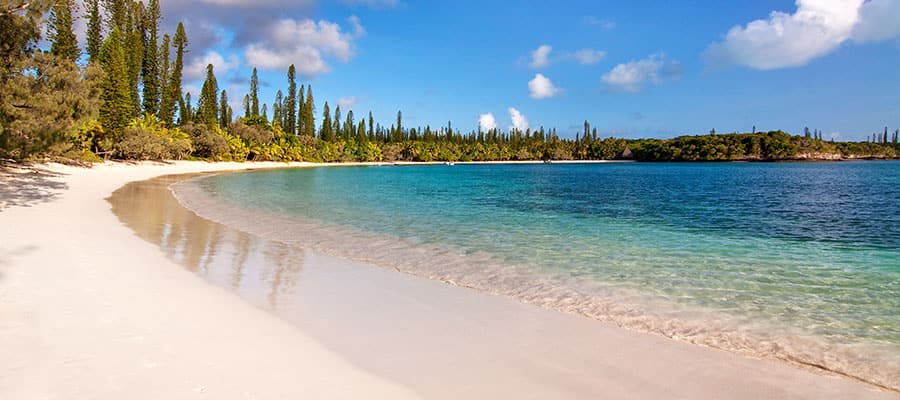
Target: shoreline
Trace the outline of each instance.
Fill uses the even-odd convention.
[[[174,263],[119,222],[104,199],[123,184],[175,172],[246,169],[280,164],[250,165],[197,163],[145,164],[108,164],[86,169],[53,165],[37,167],[15,184],[35,186],[26,199],[0,211],[0,221],[5,228],[0,231],[0,359],[0,397],[14,399],[193,399],[197,398],[266,399],[311,397],[324,398],[416,398],[414,394],[397,383],[385,381],[357,368],[288,323],[255,308],[227,292],[205,283]],[[37,186],[46,186],[48,180],[57,184],[40,193]],[[44,177],[40,182],[27,181],[36,175]],[[3,193],[6,199],[20,192]]]
[[[198,176],[171,184],[170,190],[181,205],[201,217],[262,238],[325,253],[332,256],[452,286],[475,293],[492,295],[551,311],[565,313],[636,332],[651,334],[680,342],[753,358],[778,362],[819,373],[837,376],[895,391],[898,368],[896,354],[872,347],[834,343],[759,321],[752,324],[746,321],[736,322],[728,315],[717,314],[710,310],[666,303],[627,291],[598,293],[570,278],[537,273],[530,269],[504,263],[484,254],[465,254],[451,247],[410,243],[400,238],[320,223],[305,218],[249,209],[214,198],[192,183],[206,176]],[[482,270],[503,271],[484,276]]]
[[[361,367],[357,357],[337,347],[355,343],[354,333],[319,325],[293,326],[196,277],[132,233],[113,216],[103,198],[126,183],[181,172],[259,169],[262,165],[230,165],[203,163],[177,163],[173,165],[118,165],[86,170],[52,166],[49,171],[66,175],[53,177],[66,185],[59,194],[26,208],[16,207],[0,210],[3,225],[24,228],[4,231],[0,239],[0,297],[4,318],[0,324],[1,352],[11,363],[0,377],[0,392],[19,398],[193,398],[208,393],[218,398],[243,398],[250,388],[261,398],[281,398],[292,393],[328,393],[327,397],[399,398],[417,394],[402,382],[385,378],[385,371]],[[890,398],[894,394],[852,381],[815,374],[785,365],[761,361],[595,323],[571,332],[555,325],[580,324],[580,318],[543,311],[400,274],[313,255],[314,265],[332,265],[350,276],[378,277],[385,286],[369,285],[368,292],[389,295],[395,302],[379,303],[379,297],[362,297],[357,305],[366,303],[443,310],[459,301],[468,305],[456,308],[452,321],[461,326],[481,307],[492,309],[472,328],[482,329],[474,338],[489,337],[500,343],[510,340],[491,322],[506,311],[532,322],[533,334],[547,328],[558,345],[569,343],[569,351],[585,350],[569,339],[574,335],[600,359],[579,359],[581,369],[554,365],[565,378],[581,371],[609,397],[644,397],[685,394],[741,397]],[[440,333],[442,315],[431,313],[416,314]],[[537,353],[534,365],[542,365],[551,354],[529,345],[518,349]],[[410,302],[410,291],[438,299],[433,302]],[[334,289],[347,282],[320,269]],[[433,352],[448,353],[424,338],[422,347]],[[327,334],[337,334],[344,341],[321,345]],[[435,388],[458,386],[459,382],[437,379]],[[314,164],[271,163],[272,167],[319,166]],[[532,340],[549,348],[545,335],[535,335]],[[482,370],[490,372],[497,366],[480,359]],[[47,376],[61,384],[48,388],[42,385]],[[575,390],[568,393],[593,398],[596,393]],[[303,385],[291,371],[309,374]],[[520,360],[509,358],[503,365],[514,368]],[[358,321],[345,321],[350,327],[367,328]],[[401,316],[391,322],[416,323]],[[60,215],[67,216],[62,228],[57,224]],[[247,346],[264,353],[248,352]],[[211,334],[197,339],[201,331]]]

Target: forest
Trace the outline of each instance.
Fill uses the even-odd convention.
[[[214,65],[208,65],[200,94],[183,92],[183,69],[189,42],[184,25],[180,23],[172,34],[160,32],[161,13],[159,0],[85,0],[84,10],[76,9],[75,0],[0,0],[0,159],[75,162],[96,162],[106,159],[139,160],[308,161],[313,162],[575,160],[633,159],[640,161],[758,161],[900,157],[899,131],[880,130],[865,142],[836,142],[824,139],[818,130],[795,136],[779,131],[717,134],[714,129],[708,134],[662,139],[626,139],[603,136],[585,120],[583,131],[574,132],[574,138],[561,138],[555,129],[461,132],[448,121],[446,126],[406,127],[400,110],[389,127],[376,122],[371,112],[362,116],[325,102],[318,110],[310,83],[298,83],[294,65],[286,71],[286,79],[271,104],[260,100],[257,70],[249,71],[250,83],[240,110],[233,110],[228,100],[230,94],[218,87]],[[79,17],[87,21],[86,48],[81,49],[72,27]]]

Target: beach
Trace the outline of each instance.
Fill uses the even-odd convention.
[[[134,208],[129,228],[105,199],[124,185],[165,175],[313,165],[309,164],[176,162],[169,164],[102,164],[89,169],[53,165],[39,166],[2,177],[0,225],[0,344],[0,397],[14,399],[223,398],[227,399],[328,398],[768,398],[896,399],[898,393],[839,376],[697,346],[596,321],[314,252],[300,254],[303,273],[295,284],[306,303],[289,313],[204,279],[163,249],[139,236],[141,210]],[[204,229],[227,230],[188,212],[181,221],[186,236]],[[165,185],[156,192],[170,196]]]

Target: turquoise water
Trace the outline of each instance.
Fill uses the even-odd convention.
[[[452,269],[446,281],[521,298],[525,301],[608,320],[603,313],[628,315],[632,325],[673,336],[690,336],[697,326],[727,327],[755,345],[734,345],[735,335],[723,339],[698,341],[724,348],[745,346],[792,353],[780,357],[821,366],[866,379],[867,369],[888,369],[877,381],[889,387],[900,374],[896,362],[900,357],[900,162],[849,162],[845,163],[787,163],[474,165],[395,167],[353,167],[282,170],[219,175],[199,180],[197,184],[214,197],[247,210],[283,216],[284,228],[270,220],[268,233],[292,238],[356,258],[403,265],[402,269],[433,277]],[[707,320],[690,328],[670,328],[672,318]],[[644,312],[666,320],[662,323],[645,322]],[[817,345],[804,348],[793,341],[799,337]],[[615,307],[616,300],[630,304],[624,311]],[[310,222],[333,229],[319,231]],[[768,334],[754,337],[754,329]]]

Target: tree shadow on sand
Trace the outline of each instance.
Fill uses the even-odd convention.
[[[9,207],[29,207],[37,204],[51,201],[67,189],[68,185],[59,179],[66,174],[55,172],[39,166],[0,164],[0,212]]]

